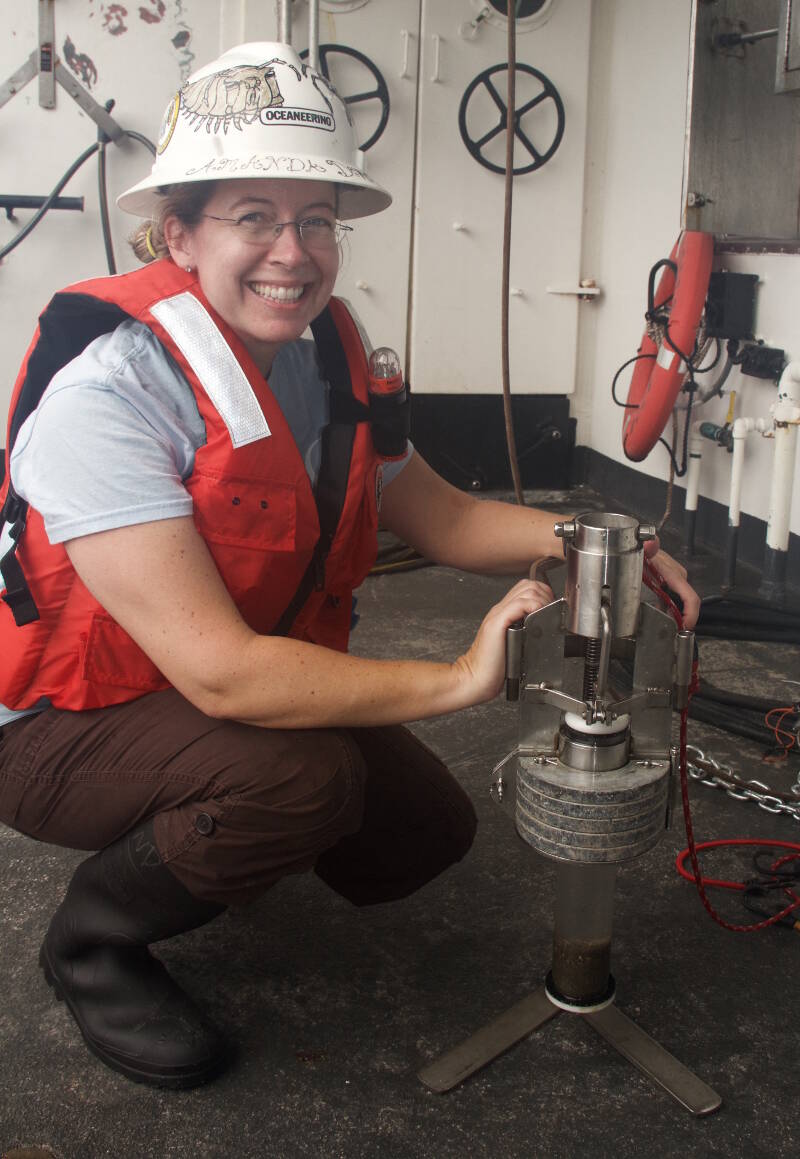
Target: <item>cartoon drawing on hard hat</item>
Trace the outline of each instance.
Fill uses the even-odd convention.
[[[187,84],[182,91],[182,113],[199,129],[203,124],[208,132],[217,132],[220,128],[226,133],[231,125],[238,129],[258,119],[262,108],[283,106],[284,100],[277,83],[274,69],[268,63],[263,66],[237,66]]]
[[[179,112],[198,130],[203,126],[208,133],[227,132],[232,127],[240,129],[258,120],[264,123],[306,125],[333,131],[335,127],[333,104],[317,82],[321,81],[326,90],[333,95],[334,91],[327,80],[304,66],[302,73],[288,61],[274,58],[259,65],[236,66],[186,84],[180,94],[180,100],[168,109],[161,135],[160,152],[168,145]],[[276,66],[290,69],[298,82],[309,75],[315,89],[327,107],[330,113],[288,106],[278,83]]]

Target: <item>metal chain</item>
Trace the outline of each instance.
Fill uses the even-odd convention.
[[[759,807],[772,814],[785,814],[800,823],[800,774],[788,794],[779,793],[760,781],[754,780],[744,781],[735,775],[732,766],[718,761],[696,746],[687,745],[687,769],[689,777],[703,785],[724,790],[734,800],[756,802]]]

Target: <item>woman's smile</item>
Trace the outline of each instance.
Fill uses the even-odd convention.
[[[295,305],[306,291],[306,285],[278,285],[261,282],[249,282],[248,285],[260,298],[283,305]]]

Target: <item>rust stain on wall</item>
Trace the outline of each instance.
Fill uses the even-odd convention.
[[[128,10],[123,3],[100,3],[96,6],[102,18],[102,26],[104,31],[114,36],[119,36],[128,31],[125,20],[128,15]],[[95,14],[95,0],[89,0],[90,9],[89,18],[93,18]]]
[[[127,26],[124,21],[128,14],[128,10],[121,4],[115,3],[103,8],[103,26],[104,30],[115,36],[121,35],[127,31]]]
[[[97,82],[98,76],[97,70],[91,58],[83,53],[78,53],[71,39],[68,35],[63,43],[63,56],[70,68],[82,82],[90,88]]]
[[[192,30],[186,20],[186,15],[184,11],[184,0],[174,0],[173,17],[173,22],[178,28],[172,39],[172,43],[179,55],[181,80],[185,81],[191,73],[195,59],[195,55],[190,47]]]
[[[150,0],[150,7],[139,6],[139,18],[146,23],[159,23],[163,18],[166,12],[166,8],[164,0]]]

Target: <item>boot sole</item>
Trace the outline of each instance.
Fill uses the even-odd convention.
[[[228,1055],[222,1055],[194,1068],[172,1069],[166,1072],[143,1068],[140,1059],[135,1064],[125,1056],[99,1043],[85,1032],[75,1008],[55,973],[47,953],[46,944],[42,944],[39,955],[39,964],[46,982],[51,989],[57,1001],[64,1002],[79,1030],[90,1052],[108,1067],[135,1082],[157,1087],[173,1089],[188,1089],[202,1085],[212,1080],[224,1069],[228,1061]]]

